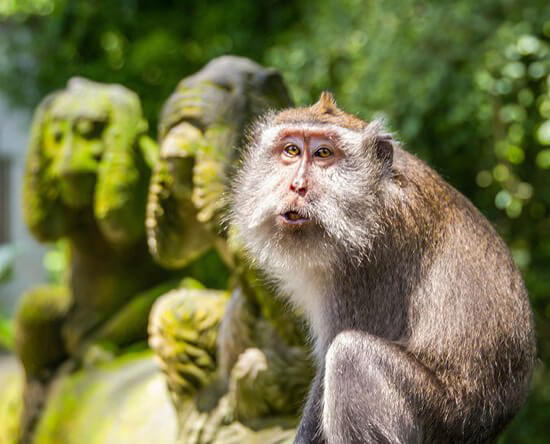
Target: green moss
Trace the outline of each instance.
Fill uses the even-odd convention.
[[[160,285],[137,295],[102,327],[99,330],[93,337],[93,340],[106,341],[122,346],[128,345],[134,341],[147,338],[147,325],[151,308],[158,297],[177,287],[179,283],[176,281],[171,281]]]
[[[0,444],[18,444],[20,416],[22,411],[23,385],[24,378],[21,369],[13,357],[5,356],[0,356]]]
[[[182,274],[192,277],[203,283],[205,287],[215,289],[227,289],[231,273],[216,251],[212,249],[208,251],[187,267],[183,269]]]
[[[136,444],[156,442],[166,444],[175,443],[176,433],[176,416],[166,390],[162,375],[153,361],[151,351],[140,353],[128,354],[107,364],[77,372],[61,378],[55,382],[46,408],[36,431],[34,444],[114,444],[129,443]]]
[[[38,376],[42,369],[58,364],[66,355],[61,334],[61,327],[71,306],[72,301],[69,289],[62,286],[41,286],[29,291],[23,295],[16,317],[15,350],[23,365],[28,377]]]
[[[158,356],[167,379],[168,384],[178,408],[187,402],[191,396],[211,382],[216,370],[216,358],[218,331],[229,297],[227,292],[203,289],[190,289],[182,288],[168,293],[158,300],[153,309],[149,326],[150,344]]]
[[[153,144],[144,142],[140,147],[138,140],[147,129],[147,124],[143,118],[139,99],[135,93],[119,85],[108,85],[96,83],[82,78],[74,78],[69,81],[67,88],[49,96],[38,107],[33,120],[29,150],[24,181],[24,205],[26,222],[33,233],[39,240],[50,241],[67,235],[77,223],[81,209],[94,207],[96,216],[104,235],[113,242],[125,245],[132,244],[142,237],[146,195],[150,172],[150,163],[155,158]]]
[[[63,318],[69,310],[72,300],[69,289],[63,286],[48,286],[44,285],[35,288],[23,294],[17,314],[17,321],[26,325],[47,323],[56,321]]]
[[[191,201],[194,158],[189,157],[173,157],[166,159],[161,159],[155,168],[151,182],[147,211],[147,229],[149,249],[159,263],[170,268],[183,268],[201,255],[212,245],[213,237],[203,225],[197,221],[197,210]]]

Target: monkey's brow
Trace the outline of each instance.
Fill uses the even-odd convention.
[[[328,129],[314,128],[308,128],[300,125],[300,126],[282,129],[278,134],[275,143],[280,143],[284,139],[291,136],[308,137],[319,137],[328,138],[331,142],[336,143],[340,142],[340,136],[334,131]]]

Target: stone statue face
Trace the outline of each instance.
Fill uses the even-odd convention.
[[[74,78],[69,81],[67,88],[44,99],[35,113],[28,156],[25,183],[25,207],[27,223],[39,239],[50,240],[66,234],[75,213],[87,208],[91,209],[106,237],[116,241],[126,241],[129,235],[133,239],[142,228],[126,233],[123,224],[143,217],[148,176],[144,171],[144,161],[137,145],[138,138],[144,133],[147,127],[137,95],[122,86],[96,83],[82,78]],[[136,196],[136,186],[142,190]]]
[[[43,129],[42,149],[45,157],[51,159],[51,174],[59,178],[59,190],[62,201],[69,207],[78,208],[91,205],[93,201],[94,193],[100,162],[105,151],[105,136],[115,123],[109,112],[109,103],[102,88],[91,86],[82,88],[79,95],[70,90],[63,91],[55,99],[45,118]],[[99,92],[104,94],[93,94]]]

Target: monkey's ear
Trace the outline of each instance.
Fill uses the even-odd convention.
[[[377,158],[381,160],[385,164],[391,166],[393,162],[393,152],[394,140],[391,134],[387,133],[384,133],[377,135],[374,141],[374,148]]]
[[[377,119],[369,122],[362,130],[363,148],[371,153],[386,166],[391,167],[393,162],[393,152],[396,142],[391,133],[384,129],[384,121]]]

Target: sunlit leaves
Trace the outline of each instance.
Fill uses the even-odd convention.
[[[56,1],[54,0],[0,0],[0,18],[4,17],[8,17],[20,14],[27,15],[48,15],[52,13],[54,9]]]
[[[540,125],[536,133],[538,142],[542,145],[550,145],[550,120],[546,121]]]
[[[537,166],[542,169],[550,169],[550,149],[544,149],[546,150],[542,150],[537,154],[536,159]]]
[[[519,52],[523,56],[537,53],[541,46],[540,42],[538,38],[532,35],[522,35],[518,40],[516,45]]]

